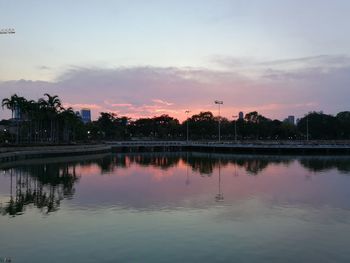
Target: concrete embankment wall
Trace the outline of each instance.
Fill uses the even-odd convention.
[[[81,145],[59,146],[44,146],[22,147],[0,147],[0,162],[11,162],[21,160],[37,158],[42,158],[60,156],[84,155],[89,154],[94,154],[106,152],[111,152],[111,146],[102,144],[100,145]]]

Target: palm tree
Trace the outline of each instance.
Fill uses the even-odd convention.
[[[38,103],[33,100],[26,100],[23,107],[24,120],[25,118],[28,122],[29,127],[26,127],[30,130],[27,133],[29,143],[32,142],[33,136],[33,131],[37,115],[38,107]]]
[[[2,100],[2,107],[11,110],[12,119],[14,119],[15,117],[17,129],[16,133],[16,143],[19,143],[20,135],[20,131],[19,122],[22,117],[22,113],[27,100],[23,97],[16,96],[18,95],[16,93],[9,98],[6,98]],[[17,112],[17,114],[13,114],[16,112]]]
[[[71,107],[70,107],[66,109],[62,108],[62,110],[59,114],[58,116],[60,121],[62,122],[63,130],[63,138],[66,142],[70,141],[71,136],[70,135],[72,134],[74,138],[74,132],[77,125],[81,120],[75,113]]]
[[[2,107],[3,109],[6,108],[10,110],[11,110],[11,116],[12,120],[14,117],[14,113],[16,105],[16,98],[19,97],[15,94],[13,95],[9,98],[4,98],[2,101]]]
[[[46,93],[43,95],[47,97],[47,100],[44,99],[40,99],[41,101],[45,103],[48,108],[55,110],[60,109],[62,105],[61,102],[61,101],[57,95],[51,96],[50,94]]]
[[[17,97],[16,102],[16,108],[18,115],[16,119],[17,127],[17,143],[19,143],[21,139],[21,134],[22,122],[24,121],[26,104],[27,104],[27,100],[23,97]]]
[[[62,105],[60,100],[58,96],[56,95],[52,96],[46,93],[43,95],[47,97],[46,101],[44,98],[39,99],[39,103],[42,108],[45,109],[47,116],[50,121],[50,138],[51,142],[55,142],[55,131],[56,129],[54,127],[56,123],[56,119],[57,115],[60,111],[62,109]]]
[[[45,142],[49,141],[53,143],[58,142],[62,138],[67,142],[75,138],[75,131],[82,127],[82,124],[80,119],[74,112],[72,108],[63,109],[61,101],[57,95],[52,96],[46,93],[44,98],[41,98],[37,101],[31,100],[27,100],[23,97],[19,97],[16,93],[9,98],[2,99],[2,107],[11,110],[13,122],[15,122],[17,126],[17,131],[16,142],[23,141],[30,142]]]

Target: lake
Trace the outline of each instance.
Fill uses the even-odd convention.
[[[91,156],[28,160],[0,166],[0,262],[9,257],[14,262],[224,262],[350,262],[350,156],[284,156],[213,154],[192,152],[177,153],[162,153],[103,154]]]

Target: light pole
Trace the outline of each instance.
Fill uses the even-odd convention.
[[[187,115],[186,131],[186,141],[188,144],[189,140],[189,117],[188,117],[190,112],[191,111],[187,110],[185,112]]]
[[[308,142],[309,140],[309,116],[307,116],[306,123],[306,132],[307,134],[306,133],[307,139]]]
[[[15,29],[11,28],[2,28],[4,29],[0,29],[0,34],[15,34]]]
[[[235,135],[235,142],[237,142],[237,120],[238,119],[234,120],[234,125],[235,123],[234,127]],[[236,118],[239,116],[235,115],[231,117]]]
[[[218,119],[219,117],[218,122],[218,131],[219,143],[221,140],[221,129],[220,125],[221,127],[221,122],[220,109],[220,105],[224,104],[223,103],[223,101],[215,100],[215,104],[219,105],[218,106],[219,115]]]

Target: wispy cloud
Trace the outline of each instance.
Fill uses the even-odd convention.
[[[346,55],[320,55],[316,56],[312,56],[296,58],[266,61],[264,61],[257,64],[268,66],[271,65],[279,66],[282,65],[291,65],[291,64],[300,66],[301,67],[311,66],[312,67],[321,67],[319,66],[334,67],[339,66],[341,67],[350,65],[350,58]]]
[[[52,68],[48,66],[44,65],[41,65],[37,67],[39,70],[51,70]]]
[[[63,105],[65,108],[72,107],[74,109],[89,108],[89,109],[97,111],[102,109],[104,108],[100,105],[94,104],[75,103],[64,102]]]
[[[158,104],[162,104],[168,106],[174,105],[174,103],[169,102],[159,99],[153,99],[152,101]]]
[[[250,76],[253,74],[260,76],[269,75],[270,72],[285,73],[305,72],[307,70],[311,70],[328,71],[332,69],[342,68],[350,66],[350,57],[346,55],[320,55],[316,56],[312,56],[295,58],[271,60],[263,60],[254,58],[246,57],[215,56],[210,58],[211,62],[226,70],[234,70],[246,75]]]

